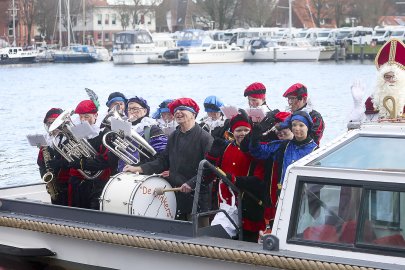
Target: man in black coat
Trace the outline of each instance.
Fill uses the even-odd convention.
[[[174,132],[169,136],[166,148],[157,159],[135,167],[128,165],[123,170],[127,171],[149,175],[155,173],[160,173],[169,169],[169,183],[174,187],[181,187],[181,192],[176,193],[177,203],[177,214],[176,219],[183,220],[190,220],[193,201],[193,196],[192,191],[195,185],[195,179],[200,161],[204,159],[205,154],[209,151],[213,141],[212,136],[198,125],[195,120],[199,110],[199,108],[195,101],[189,98],[181,98],[174,101],[168,105],[170,111],[174,116],[178,126]],[[208,210],[208,188],[202,185],[201,189],[199,205],[200,211],[204,211]],[[203,222],[203,225],[208,225],[208,219]]]

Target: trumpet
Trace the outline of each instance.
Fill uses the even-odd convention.
[[[132,155],[137,151],[148,159],[156,155],[156,152],[152,146],[141,136],[131,127],[131,131],[130,135],[126,135],[120,131],[110,131],[104,134],[102,141],[103,145],[116,156],[122,160],[129,165],[135,165],[139,163],[140,159]],[[111,125],[111,117],[123,121],[127,121],[118,111],[117,106],[111,110],[110,115],[105,121]]]
[[[48,165],[48,161],[50,161],[51,157],[49,152],[47,146],[43,146],[45,147],[42,147],[42,152],[45,165],[46,169],[46,173],[43,175],[42,180],[46,183],[46,187],[47,191],[52,199],[52,200],[56,200],[56,199],[58,195],[58,190],[55,181],[54,173],[52,169]]]
[[[86,139],[79,139],[75,137],[71,131],[71,129],[74,125],[71,120],[71,116],[75,112],[72,110],[70,111],[65,111],[57,117],[51,126],[50,125],[49,131],[51,132],[57,129],[60,131],[52,140],[55,150],[59,152],[68,162],[72,162],[76,159],[87,158],[93,158],[97,155],[96,151]],[[78,168],[79,173],[87,179],[94,179],[100,176],[103,171],[91,172],[79,169]]]
[[[121,112],[120,107],[119,105],[116,105],[109,111],[102,121],[102,125],[103,125],[110,128],[111,130],[111,120],[112,118],[119,119],[126,119],[126,116]]]

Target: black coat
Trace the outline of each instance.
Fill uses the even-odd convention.
[[[141,165],[144,174],[150,175],[154,173],[160,173],[166,170],[170,171],[169,182],[173,187],[179,187],[186,182],[190,184],[194,180],[197,173],[199,162],[204,159],[205,155],[211,147],[213,140],[212,136],[201,128],[197,123],[195,126],[185,133],[181,132],[179,127],[169,136],[166,148],[156,160]],[[193,194],[177,192],[176,194],[177,202],[177,209],[180,214],[187,214],[191,213],[193,200]],[[202,187],[199,205],[202,211],[207,210],[208,206],[208,189]]]

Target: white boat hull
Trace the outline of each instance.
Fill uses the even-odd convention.
[[[246,51],[245,54],[244,60],[248,62],[252,62],[281,61],[318,61],[320,54],[320,49],[294,48],[287,48],[279,47],[275,48],[271,47],[269,48],[264,48],[253,50]]]
[[[215,52],[211,51],[189,52],[180,53],[180,58],[181,56],[182,61],[186,62],[190,64],[214,63],[230,63],[243,62],[244,58],[244,51],[239,50],[235,51],[223,51]]]
[[[332,58],[335,54],[335,50],[334,49],[332,50],[321,50],[319,60],[331,60]]]
[[[120,50],[113,52],[113,60],[114,64],[118,65],[123,64],[140,64],[155,63],[156,60],[162,59],[162,55],[164,51],[168,48],[164,48],[156,47],[155,48],[151,47],[152,48],[145,48],[137,50],[127,49],[129,50]]]

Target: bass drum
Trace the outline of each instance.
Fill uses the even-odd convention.
[[[155,196],[153,191],[157,188],[167,189],[173,187],[164,179],[155,175],[142,175],[126,172],[122,172],[112,177],[105,186],[100,199],[100,210],[103,211],[124,214],[135,215],[167,219],[174,219],[176,214],[176,198],[174,192],[165,192],[163,195]]]

